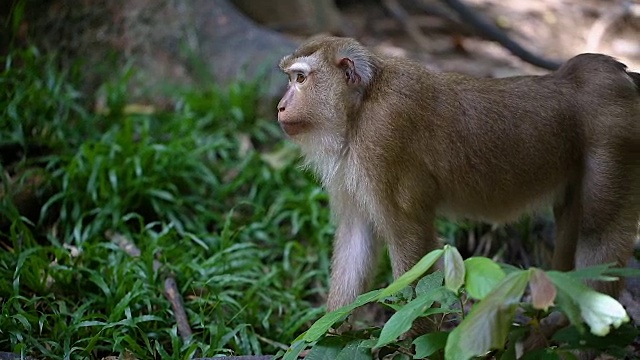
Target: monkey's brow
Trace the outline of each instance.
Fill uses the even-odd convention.
[[[311,67],[307,61],[297,61],[285,69],[285,72],[289,73],[290,72],[299,72],[308,73],[311,71]]]

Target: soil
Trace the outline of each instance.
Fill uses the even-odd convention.
[[[596,52],[611,55],[623,62],[631,69],[640,69],[640,2],[617,0],[538,0],[534,1],[466,0],[469,5],[476,9],[478,14],[495,23],[511,37],[527,49],[538,55],[562,61],[583,52]],[[479,33],[471,30],[462,23],[415,11],[411,13],[411,20],[420,26],[427,41],[419,43],[404,30],[402,23],[389,15],[380,4],[347,5],[342,11],[353,32],[362,42],[383,52],[418,59],[435,70],[460,72],[476,76],[499,77],[523,74],[537,74],[546,72],[519,59],[495,42],[473,35]],[[456,19],[455,14],[442,6],[440,1],[418,0],[413,2],[423,3],[438,9]]]

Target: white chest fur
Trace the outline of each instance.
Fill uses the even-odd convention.
[[[306,165],[314,171],[322,182],[324,188],[328,191],[331,198],[333,216],[347,216],[351,213],[356,212],[361,214],[373,224],[381,221],[377,218],[380,213],[380,205],[373,195],[373,183],[365,170],[357,153],[340,146],[330,138],[323,138],[307,144],[302,148]]]

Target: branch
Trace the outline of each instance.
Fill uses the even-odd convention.
[[[186,313],[182,297],[177,287],[175,279],[171,276],[166,276],[164,283],[164,294],[170,302],[172,306],[178,329],[178,333],[182,336],[183,341],[187,341],[190,336],[191,338],[192,333]],[[139,257],[141,253],[140,249],[136,247],[134,243],[122,235],[108,230],[105,235],[109,240],[115,243],[130,256],[135,257]],[[158,272],[162,265],[158,260],[153,260],[153,268],[154,272]]]

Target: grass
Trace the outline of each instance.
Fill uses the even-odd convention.
[[[78,73],[56,69],[55,60],[30,49],[14,52],[3,61],[0,83],[0,144],[2,180],[0,199],[0,350],[54,359],[98,358],[126,354],[141,358],[177,359],[224,354],[274,354],[321,315],[328,274],[331,234],[326,195],[310,175],[300,169],[296,150],[284,140],[272,120],[258,118],[254,110],[259,99],[258,83],[239,82],[226,89],[213,88],[175,92],[172,109],[151,109],[127,103],[126,83],[131,73],[127,71],[101,88],[107,102],[103,109],[93,109],[91,98],[78,91]],[[173,276],[183,297],[193,335],[185,340],[178,333],[170,303],[163,294],[163,278]],[[132,257],[105,236],[108,231],[122,233],[142,251],[139,257]],[[37,203],[37,211],[29,213],[24,206]],[[163,265],[154,271],[154,259]]]

